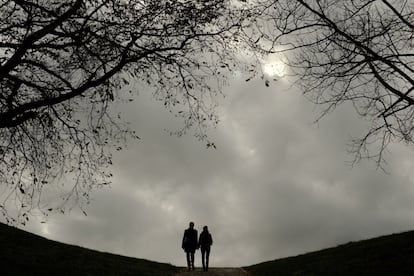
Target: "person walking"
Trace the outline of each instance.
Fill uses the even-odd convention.
[[[201,250],[202,261],[203,271],[208,271],[209,263],[210,250],[211,246],[213,243],[212,237],[208,230],[208,226],[204,226],[199,238],[199,246]]]
[[[194,256],[195,252],[198,248],[198,233],[196,229],[194,229],[194,222],[190,222],[189,224],[189,228],[184,231],[184,233],[182,243],[182,247],[186,253],[187,266],[189,271],[195,269],[194,264]]]

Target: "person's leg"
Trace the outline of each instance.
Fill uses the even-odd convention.
[[[190,253],[189,251],[186,251],[186,257],[188,270],[191,270],[191,263],[190,256],[191,258]]]
[[[206,250],[206,262],[205,260],[206,264],[206,268],[205,271],[208,271],[209,263],[210,248],[211,247],[207,247]]]
[[[194,264],[194,257],[195,251],[191,251],[191,256],[190,254],[191,258],[191,262],[192,270],[194,270],[195,269]]]
[[[202,260],[203,271],[206,271],[205,260],[205,254],[206,252],[204,248],[201,248],[201,252]]]

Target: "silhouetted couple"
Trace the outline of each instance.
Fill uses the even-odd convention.
[[[196,250],[200,248],[202,256],[202,263],[204,271],[208,271],[210,250],[211,246],[213,242],[212,237],[208,230],[208,226],[203,226],[203,230],[198,240],[198,233],[196,229],[194,229],[194,223],[190,221],[189,228],[185,230],[182,243],[182,247],[186,253],[187,264],[188,270],[194,270],[194,255]]]

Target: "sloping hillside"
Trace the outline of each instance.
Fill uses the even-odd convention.
[[[0,223],[0,255],[1,275],[114,275],[157,276],[172,276],[178,273],[181,269],[171,265],[96,251],[52,241],[30,233]],[[357,242],[352,242],[332,248],[292,257],[262,263],[243,268],[253,275],[265,276],[288,275],[394,275],[414,275],[414,231],[410,231]]]
[[[332,248],[292,257],[262,263],[251,266],[245,268],[250,274],[263,276],[288,275],[348,275],[409,275],[414,275],[414,231],[390,235],[357,242],[352,242]]]
[[[91,250],[76,246],[69,245],[49,240],[4,224],[0,224],[0,273],[2,276],[7,275],[106,275],[163,276],[174,275],[179,269],[171,265],[159,263]]]

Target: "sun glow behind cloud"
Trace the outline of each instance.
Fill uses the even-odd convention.
[[[262,68],[263,73],[271,77],[282,77],[286,75],[286,65],[283,61],[282,57],[280,57],[280,55],[273,54],[275,55],[269,55],[264,58],[261,60]]]
[[[265,74],[272,77],[275,76],[279,77],[283,77],[285,74],[285,64],[280,61],[273,61],[266,63],[262,64],[262,69]]]

